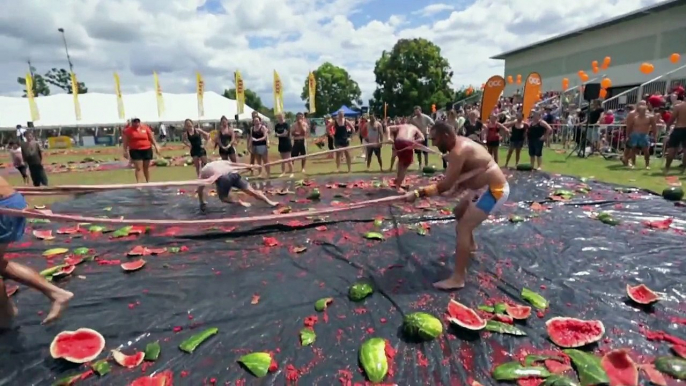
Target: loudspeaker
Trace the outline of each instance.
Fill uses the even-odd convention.
[[[589,83],[584,85],[584,94],[583,96],[584,100],[590,102],[590,101],[598,99],[599,97],[601,87],[600,83]]]

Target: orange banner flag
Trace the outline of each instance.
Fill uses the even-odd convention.
[[[523,118],[527,119],[533,108],[540,98],[542,83],[542,79],[540,75],[535,72],[531,72],[528,76],[525,84],[523,98],[522,110]]]
[[[496,75],[488,79],[486,83],[482,94],[481,109],[481,120],[484,121],[490,116],[505,88],[505,80],[502,76]]]

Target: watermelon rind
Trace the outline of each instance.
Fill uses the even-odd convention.
[[[105,347],[105,338],[98,332],[88,328],[81,328],[74,331],[63,331],[56,335],[51,343],[50,348],[51,357],[55,359],[63,359],[69,362],[79,364],[89,362],[97,358]],[[100,342],[98,346],[93,348],[89,354],[85,354],[79,357],[76,357],[72,355],[62,355],[59,350],[60,338],[70,335],[82,334],[87,333],[99,338]]]
[[[630,299],[636,303],[646,305],[656,302],[660,299],[658,295],[644,284],[640,284],[636,286],[632,286],[627,283],[626,290],[627,294]]]
[[[121,268],[125,271],[129,272],[134,271],[141,269],[145,266],[146,262],[145,260],[141,259],[138,260],[129,262],[121,264]]]
[[[565,317],[554,317],[546,322],[546,329],[550,339],[554,343],[558,346],[564,348],[575,348],[584,346],[599,341],[604,336],[605,328],[602,322],[598,320],[587,320]],[[572,333],[576,334],[576,337],[571,336]]]
[[[127,355],[117,350],[112,350],[111,353],[114,360],[117,364],[123,367],[128,368],[134,368],[140,365],[143,361],[145,356],[145,352],[138,352],[132,355]]]
[[[637,365],[628,354],[626,350],[619,349],[611,351],[604,355],[601,360],[601,366],[608,376],[611,385],[615,385],[638,386],[638,381],[639,373]]]
[[[484,329],[487,325],[487,321],[482,318],[472,309],[454,300],[450,300],[448,307],[448,321],[465,329],[476,331]],[[468,314],[473,322],[471,324],[466,318],[460,319],[450,312],[453,307]]]
[[[519,320],[524,320],[528,318],[531,314],[531,307],[520,305],[516,305],[512,306],[507,304],[505,311],[508,315],[514,319]]]

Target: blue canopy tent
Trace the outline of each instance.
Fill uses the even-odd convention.
[[[360,112],[355,111],[351,109],[347,106],[343,105],[338,109],[330,114],[333,116],[337,115],[339,111],[343,111],[345,117],[358,117],[360,114]]]

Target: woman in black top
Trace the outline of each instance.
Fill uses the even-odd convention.
[[[184,122],[184,132],[182,138],[182,143],[190,148],[190,154],[192,158],[193,165],[195,166],[197,176],[199,176],[201,167],[207,164],[207,153],[203,145],[203,139],[209,140],[210,136],[208,133],[195,126],[191,119],[186,119]]]
[[[219,147],[219,154],[222,160],[231,160],[231,162],[237,162],[236,151],[235,152],[236,137],[235,133],[231,128],[229,124],[229,120],[223,115],[220,120],[220,127],[216,134],[215,141],[215,147]]]
[[[477,114],[475,111],[471,111],[468,116],[468,118],[465,122],[463,126],[465,136],[481,144],[481,134],[483,127],[482,122],[477,119]]]
[[[529,149],[530,163],[533,168],[535,164],[536,170],[540,170],[542,166],[542,156],[544,144],[547,137],[552,131],[551,127],[546,122],[541,119],[541,113],[535,110],[532,115],[527,133],[527,137]]]
[[[253,125],[250,130],[250,135],[248,138],[248,148],[250,149],[251,153],[255,160],[254,162],[259,165],[264,165],[269,162],[268,157],[269,140],[268,135],[268,128],[263,124],[261,119],[258,115],[253,118]],[[270,168],[267,166],[260,171],[261,176],[268,179],[270,172]]]
[[[282,160],[290,159],[293,146],[292,147],[290,132],[290,128],[289,123],[285,122],[283,114],[279,114],[277,117],[277,122],[274,127],[275,134],[278,139],[278,151]],[[281,168],[282,174],[278,177],[283,177],[287,171],[293,178],[293,166],[292,162],[281,163]]]
[[[333,123],[334,127],[334,144],[337,149],[344,149],[348,147],[350,143],[350,134],[354,129],[353,125],[345,119],[344,113],[343,111],[339,111],[336,118]],[[336,152],[336,162],[337,172],[340,172],[341,153],[344,153],[349,174],[351,171],[351,156],[349,150],[344,150],[342,151]]]
[[[517,111],[515,120],[507,122],[504,125],[510,129],[510,136],[509,147],[506,159],[505,168],[507,168],[513,152],[515,153],[515,167],[519,164],[521,151],[525,140],[525,136],[528,129],[528,124],[523,121],[523,114]]]

